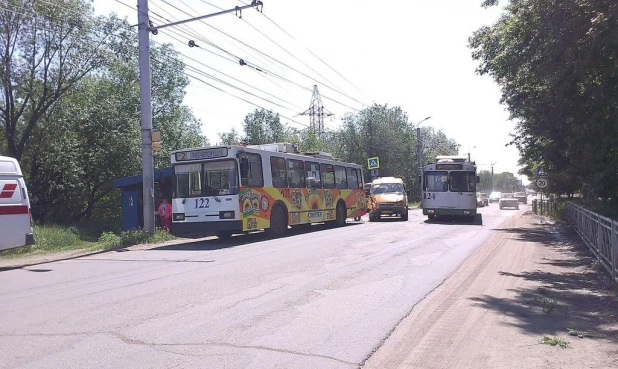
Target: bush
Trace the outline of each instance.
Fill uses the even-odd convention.
[[[98,240],[98,243],[105,248],[110,248],[117,247],[121,246],[121,237],[112,232],[105,232],[103,233],[102,233]]]

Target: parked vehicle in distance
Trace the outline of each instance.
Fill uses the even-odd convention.
[[[491,203],[495,202],[499,202],[500,199],[502,195],[502,193],[500,192],[494,191],[496,192],[492,192],[489,196],[489,202]]]
[[[33,232],[29,199],[26,186],[19,163],[15,158],[0,156],[0,250],[2,250],[35,244],[35,240]]]
[[[476,196],[477,207],[484,207],[485,205],[484,199],[482,197],[480,193],[477,193]]]
[[[371,189],[368,203],[369,217],[369,221],[373,221],[377,220],[383,215],[399,215],[402,221],[408,221],[408,202],[407,193],[404,182],[401,178],[389,177],[382,177],[374,180],[371,184]]]
[[[489,195],[485,193],[480,193],[481,197],[483,200],[484,206],[488,206],[489,204]]]
[[[523,192],[518,192],[514,195],[518,200],[518,201],[524,204],[527,204],[527,194]]]
[[[519,201],[515,196],[513,193],[503,193],[500,198],[499,201],[499,207],[500,209],[509,208],[514,208],[518,210],[519,210]]]

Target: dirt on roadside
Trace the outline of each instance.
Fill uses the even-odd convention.
[[[444,283],[417,305],[362,367],[369,368],[618,368],[618,288],[613,287],[610,279],[599,267],[575,232],[566,223],[556,223],[530,213],[513,217],[500,229]]]

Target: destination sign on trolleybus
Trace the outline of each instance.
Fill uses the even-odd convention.
[[[227,157],[228,153],[227,148],[223,147],[224,148],[219,148],[196,150],[195,151],[179,152],[175,153],[176,161],[185,161],[205,159],[210,159],[214,158]]]
[[[439,164],[436,164],[436,170],[461,170],[463,169],[463,165],[462,164],[450,163],[443,163]]]

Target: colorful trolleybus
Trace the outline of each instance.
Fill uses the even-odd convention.
[[[214,233],[221,238],[262,229],[274,237],[282,236],[289,226],[326,222],[333,222],[339,226],[343,225],[348,217],[360,217],[366,213],[366,199],[363,188],[364,184],[362,166],[336,160],[328,153],[301,153],[291,144],[278,143],[265,145],[243,146],[219,146],[179,150],[172,153],[172,163],[174,175],[172,209],[172,233],[176,235],[201,235]]]
[[[428,216],[430,219],[440,215],[449,215],[469,217],[474,217],[477,213],[476,190],[476,186],[478,179],[476,172],[476,166],[474,162],[468,162],[466,157],[448,156],[438,156],[435,163],[428,164],[424,167],[422,183],[423,187],[422,202],[423,214]]]

